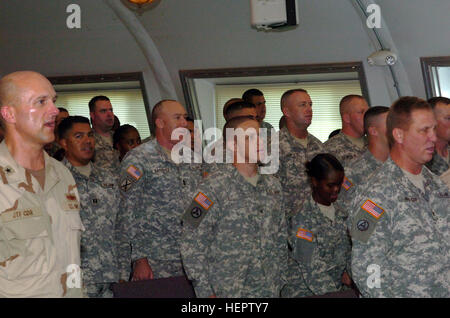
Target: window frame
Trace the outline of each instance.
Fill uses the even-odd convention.
[[[88,75],[64,76],[60,76],[48,77],[48,80],[54,85],[79,84],[99,83],[118,82],[138,81],[139,82],[147,118],[148,126],[150,130],[151,124],[151,111],[145,86],[144,78],[142,72],[131,72],[129,73],[98,74]]]
[[[298,75],[309,74],[332,73],[357,72],[363,96],[370,105],[370,99],[363,64],[363,62],[354,62],[328,63],[275,66],[232,68],[207,69],[189,70],[180,70],[179,75],[182,87],[186,105],[189,114],[192,115],[193,97],[189,85],[194,79],[216,78],[237,77],[251,77],[275,75]]]
[[[432,67],[446,66],[450,67],[450,56],[441,56],[437,57],[420,57],[421,66],[423,77],[425,88],[427,99],[434,97],[433,90],[433,82],[432,78],[433,76],[431,71]]]

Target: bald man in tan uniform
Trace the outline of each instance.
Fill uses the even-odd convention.
[[[74,179],[68,169],[45,153],[44,146],[54,140],[55,119],[59,111],[55,106],[56,94],[50,82],[39,73],[28,71],[10,73],[0,80],[0,97],[1,123],[5,131],[5,139],[0,145],[0,297],[78,297],[82,295],[81,286],[79,247],[80,233],[83,228],[79,214],[79,197]]]

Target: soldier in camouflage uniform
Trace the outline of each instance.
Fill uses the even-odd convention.
[[[367,148],[367,141],[364,135],[364,128],[363,117],[365,112],[368,108],[368,104],[362,96],[356,95],[347,95],[340,101],[340,111],[342,122],[342,130],[323,144],[328,153],[332,153],[343,165],[346,169],[350,162],[361,155]]]
[[[436,134],[434,128],[436,124],[431,108],[425,101],[414,97],[403,97],[391,106],[387,121],[387,129],[390,147],[390,157],[365,185],[360,195],[354,199],[354,207],[351,234],[353,243],[352,254],[352,270],[353,278],[363,296],[370,297],[450,297],[449,214],[450,195],[448,187],[423,165],[432,158]]]
[[[187,124],[186,120],[187,114],[183,106],[176,101],[164,100],[154,106],[152,114],[152,123],[155,128],[155,138],[131,150],[123,160],[121,164],[120,186],[122,195],[121,210],[125,215],[121,220],[119,225],[122,242],[131,242],[134,265],[133,280],[182,276],[183,272],[181,261],[179,241],[181,234],[181,217],[185,209],[189,204],[198,183],[202,177],[202,164],[184,163],[176,164],[171,158],[171,150],[179,140],[171,140],[172,130],[181,127],[185,128]]]
[[[62,121],[59,129],[60,141],[65,151],[64,164],[71,172],[76,182],[80,196],[81,207],[80,214],[85,229],[81,237],[81,267],[88,297],[112,297],[111,284],[119,280],[115,234],[116,219],[119,209],[120,192],[118,186],[118,176],[114,175],[108,170],[92,165],[91,160],[94,154],[94,142],[93,133],[87,118],[79,116],[72,116]]]
[[[350,210],[346,203],[350,203],[355,194],[358,185],[363,183],[385,162],[389,155],[389,146],[386,134],[386,119],[389,108],[384,106],[371,107],[364,115],[364,130],[368,138],[368,149],[359,157],[354,160],[348,168],[346,168],[344,181],[342,187],[343,188],[338,200],[339,204],[348,211]]]
[[[344,175],[343,167],[335,157],[329,154],[319,154],[310,162],[306,164],[307,173],[311,180],[312,194],[304,201],[300,212],[293,217],[289,240],[292,251],[289,256],[295,261],[296,267],[291,269],[289,273],[290,282],[282,291],[282,297],[303,297],[315,295],[321,295],[346,289],[343,282],[350,285],[351,281],[345,269],[350,267],[351,245],[350,238],[347,233],[346,221],[348,216],[347,212],[334,203],[338,195]]]
[[[445,97],[434,97],[428,100],[433,109],[437,122],[436,135],[437,133],[436,150],[431,161],[429,161],[426,165],[431,171],[439,176],[446,172],[450,167],[450,145],[449,147],[450,139],[450,99]]]
[[[93,163],[98,166],[112,171],[113,173],[117,173],[120,165],[118,150],[114,149],[113,144],[113,135],[114,115],[111,103],[108,97],[104,96],[95,96],[90,100],[89,105],[90,114],[94,133],[95,145],[95,153]]]
[[[234,164],[222,164],[200,184],[191,205],[186,211],[183,220],[182,258],[186,272],[193,283],[197,297],[215,296],[220,297],[279,297],[281,288],[284,284],[287,262],[287,232],[283,210],[283,198],[280,183],[273,175],[258,174],[257,163],[249,163],[247,155],[245,163],[234,159]],[[259,122],[248,117],[239,117],[228,121],[225,127],[235,129],[239,127],[248,132],[248,128],[254,129],[249,138],[254,140],[258,137]],[[234,143],[233,137],[225,136],[226,144]],[[238,152],[245,147],[241,142],[238,146]]]
[[[279,133],[279,137],[280,167],[276,175],[280,180],[285,197],[287,210],[286,211],[288,222],[290,217],[299,211],[299,208],[303,202],[309,195],[310,189],[307,176],[303,165],[323,150],[323,145],[317,138],[308,133],[307,129],[311,123],[312,119],[312,103],[310,97],[306,91],[301,88],[296,90],[290,90],[284,93],[281,99],[281,105],[283,113],[286,118],[286,127],[281,129]]]

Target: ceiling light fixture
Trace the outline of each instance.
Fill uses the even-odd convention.
[[[130,9],[137,12],[140,16],[145,11],[154,7],[159,4],[160,0],[121,0],[124,5]]]

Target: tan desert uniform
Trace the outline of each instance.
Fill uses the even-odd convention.
[[[4,141],[0,145],[0,297],[76,297],[81,296],[81,288],[67,288],[67,285],[76,287],[81,280],[76,278],[74,274],[65,275],[68,266],[72,264],[80,266],[80,234],[83,227],[79,214],[79,197],[72,174],[59,162],[45,154],[45,190],[43,190],[35,178],[22,167],[18,165],[9,152]],[[61,282],[69,276],[69,284]]]

